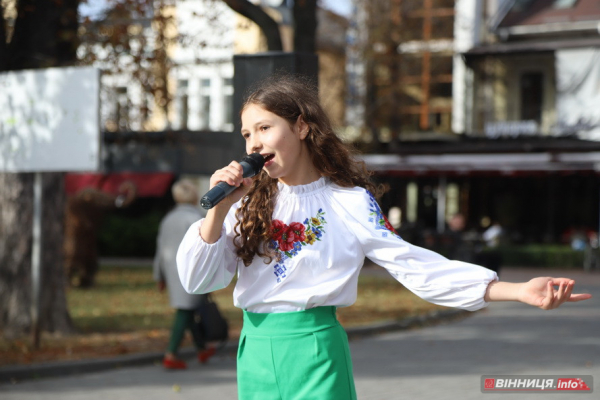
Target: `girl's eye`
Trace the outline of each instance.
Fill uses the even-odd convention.
[[[245,133],[242,135],[244,139],[248,139],[250,136],[250,134],[249,133]]]
[[[269,128],[269,126],[261,126],[260,130],[261,129],[263,131],[270,129]]]

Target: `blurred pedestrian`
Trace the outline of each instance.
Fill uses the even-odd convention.
[[[502,262],[502,254],[498,249],[503,240],[504,230],[498,221],[494,221],[482,234],[482,239],[485,243],[486,247],[476,254],[474,262],[487,268],[499,273]]]
[[[186,330],[191,333],[197,352],[198,360],[204,364],[215,352],[215,348],[206,348],[205,342],[194,321],[195,311],[204,300],[205,295],[196,295],[188,294],[183,288],[178,275],[176,263],[176,253],[181,240],[191,224],[204,217],[204,213],[197,206],[199,198],[197,188],[191,180],[183,179],[176,182],[172,188],[172,194],[176,204],[175,208],[165,216],[160,225],[157,240],[157,247],[154,262],[154,277],[158,284],[159,290],[163,291],[167,287],[171,306],[176,309],[169,344],[163,360],[163,366],[168,369],[183,369],[187,367],[186,363],[176,356]]]
[[[65,261],[65,267],[69,284],[74,287],[87,288],[92,287],[99,268],[97,244],[97,234],[106,214],[116,209],[127,207],[133,203],[137,195],[137,187],[132,181],[125,181],[119,185],[118,194],[110,193],[94,187],[86,187],[68,198],[65,219],[65,230],[63,246]]]
[[[437,247],[431,248],[438,251],[450,259],[463,261],[466,262],[473,262],[474,252],[473,243],[467,240],[465,231],[466,225],[466,220],[463,214],[459,213],[453,215],[448,219],[447,226],[448,229],[439,237]]]
[[[461,235],[464,230],[465,230],[466,224],[464,215],[458,213],[451,216],[448,222],[448,226],[450,230],[451,231]]]
[[[482,237],[486,244],[490,248],[495,248],[500,245],[502,234],[503,236],[503,231],[502,226],[496,220],[490,227],[486,229],[482,235]]]

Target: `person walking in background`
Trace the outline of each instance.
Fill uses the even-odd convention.
[[[243,310],[243,326],[238,347],[237,370],[239,400],[356,399],[347,335],[336,317],[336,308],[352,305],[356,300],[358,278],[365,256],[387,269],[394,277],[417,295],[433,303],[472,310],[483,308],[491,301],[518,301],[545,309],[557,308],[562,302],[585,300],[591,296],[572,294],[574,281],[563,278],[536,278],[524,283],[501,282],[493,271],[473,264],[449,260],[438,254],[405,242],[393,230],[376,201],[378,187],[371,181],[365,166],[336,135],[319,101],[317,87],[297,78],[284,76],[267,79],[246,99],[241,111],[242,135],[246,143],[246,153],[260,153],[266,159],[262,170],[255,178],[243,178],[243,167],[235,161],[214,173],[210,180],[211,188],[221,181],[238,188],[208,211],[206,218],[191,225],[178,248],[177,264],[183,286],[191,293],[206,293],[226,287],[238,275],[233,297],[235,305]]]
[[[199,198],[197,187],[189,179],[183,179],[176,182],[172,188],[172,194],[176,204],[175,208],[164,217],[160,224],[157,240],[157,247],[154,262],[154,279],[158,282],[159,290],[164,292],[165,286],[168,290],[170,303],[176,310],[168,348],[163,360],[163,366],[168,369],[185,369],[187,366],[185,362],[177,358],[178,350],[186,330],[191,332],[194,343],[198,351],[198,360],[202,363],[206,363],[215,352],[214,348],[207,348],[199,330],[194,321],[195,311],[204,300],[205,295],[196,295],[188,294],[183,288],[178,275],[176,263],[176,253],[182,238],[191,224],[205,216],[197,206]]]
[[[88,288],[93,286],[99,268],[97,243],[98,232],[106,214],[113,210],[130,206],[137,197],[137,187],[132,181],[125,181],[119,185],[118,193],[114,194],[101,189],[101,184],[96,187],[87,186],[68,197],[65,215],[65,230],[63,247],[65,260],[65,268],[70,286]],[[101,182],[105,179],[107,175],[103,175]]]
[[[482,237],[486,244],[490,248],[496,248],[500,245],[503,233],[504,233],[502,227],[498,221],[494,221],[490,227],[483,232]]]
[[[498,221],[494,221],[492,225],[483,232],[482,239],[485,243],[486,247],[484,251],[480,251],[475,257],[474,262],[499,273],[502,263],[502,254],[498,249],[503,240],[504,231],[503,231],[502,227]]]
[[[466,240],[466,220],[463,214],[458,213],[451,216],[448,221],[448,229],[441,237],[440,252],[450,259],[463,261],[470,263],[474,261],[474,249],[472,243]]]

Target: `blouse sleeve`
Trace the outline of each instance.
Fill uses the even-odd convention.
[[[204,220],[204,218],[192,224],[181,241],[177,253],[176,259],[179,276],[184,289],[189,293],[198,294],[207,293],[227,287],[236,273],[237,265],[237,259],[233,242],[235,217],[235,207],[231,208],[223,225],[220,238],[214,243],[210,244],[205,242],[200,235],[200,228]]]
[[[362,188],[346,189],[343,197],[350,196],[336,203],[345,209],[347,223],[356,236],[362,247],[365,256],[377,264],[387,269],[391,275],[411,291],[425,300],[440,305],[460,308],[472,311],[485,307],[484,295],[490,282],[498,279],[496,273],[483,267],[465,262],[449,260],[437,253],[411,244],[400,238],[393,230],[371,193]]]

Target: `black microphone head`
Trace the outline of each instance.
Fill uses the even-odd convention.
[[[258,153],[252,153],[252,154],[244,156],[241,160],[247,162],[253,169],[254,170],[254,174],[258,174],[263,167],[265,163],[265,160],[263,156]]]

